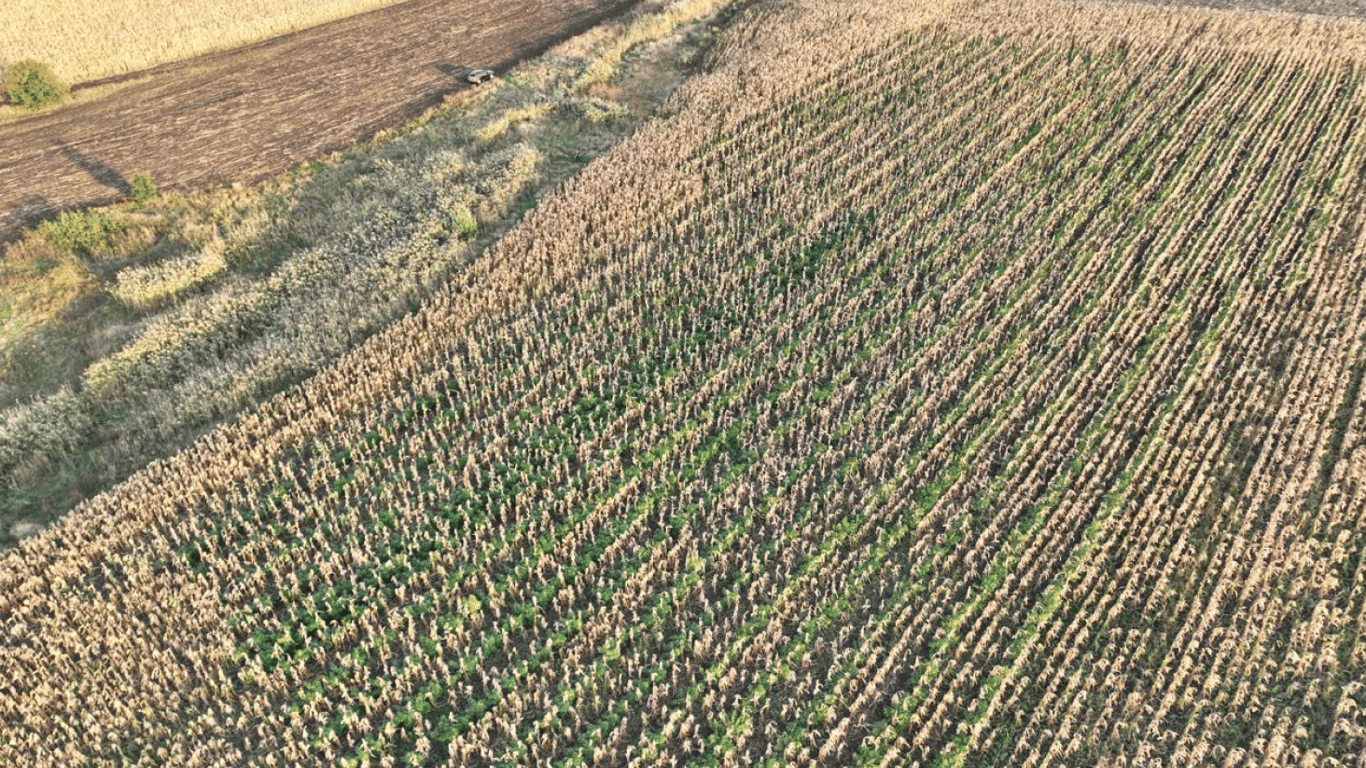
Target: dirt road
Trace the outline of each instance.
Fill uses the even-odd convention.
[[[66,207],[109,202],[126,197],[130,177],[144,171],[162,188],[261,179],[331,150],[347,146],[425,110],[462,85],[456,76],[469,66],[505,67],[634,4],[635,0],[415,0],[246,47],[160,67],[127,78],[138,81],[96,100],[0,124],[0,243],[14,235],[19,227]]]

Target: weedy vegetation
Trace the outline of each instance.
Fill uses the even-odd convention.
[[[155,185],[147,174],[140,173],[134,175],[130,182],[130,196],[134,202],[140,205],[144,205],[152,200],[158,195],[158,191]]]

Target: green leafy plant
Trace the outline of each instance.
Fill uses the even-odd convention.
[[[58,78],[46,64],[32,59],[26,59],[15,63],[5,71],[5,87],[9,100],[32,112],[60,102],[69,94],[69,87]]]
[[[85,255],[89,255],[108,245],[110,237],[122,228],[120,224],[105,214],[97,211],[68,211],[60,214],[58,218],[45,224],[44,229],[51,243],[57,248]]]
[[[478,221],[468,206],[461,204],[457,204],[451,210],[452,228],[457,236],[467,239],[473,236],[478,230]]]
[[[134,176],[131,181],[131,195],[134,201],[141,205],[146,203],[155,198],[159,194],[157,189],[147,174],[139,173]]]

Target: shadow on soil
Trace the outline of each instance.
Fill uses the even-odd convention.
[[[0,253],[3,253],[4,247],[20,239],[25,230],[55,217],[63,210],[81,209],[96,205],[104,205],[131,194],[131,185],[122,173],[94,158],[87,156],[64,143],[55,146],[68,160],[91,176],[96,181],[116,193],[117,197],[71,203],[60,205],[40,195],[27,195],[16,205],[0,210]]]
[[[131,192],[130,184],[121,173],[98,160],[85,155],[62,142],[57,147],[62,154],[75,165],[83,170],[99,183],[125,195]]]
[[[463,77],[472,69],[469,66],[442,61],[434,62],[434,66],[439,72],[455,81],[463,82]]]
[[[18,239],[24,228],[54,217],[58,210],[58,206],[44,196],[31,194],[22,198],[18,204],[6,210],[0,210],[0,253],[3,253],[3,246]]]

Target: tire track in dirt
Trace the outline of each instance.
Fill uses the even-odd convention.
[[[163,189],[238,181],[252,182],[359,141],[424,111],[464,85],[454,76],[466,67],[493,66],[501,70],[634,5],[637,0],[415,0],[247,46],[108,80],[140,80],[100,99],[0,125],[0,242],[13,238],[21,228],[65,208],[113,202],[126,197],[129,178],[144,171]]]

